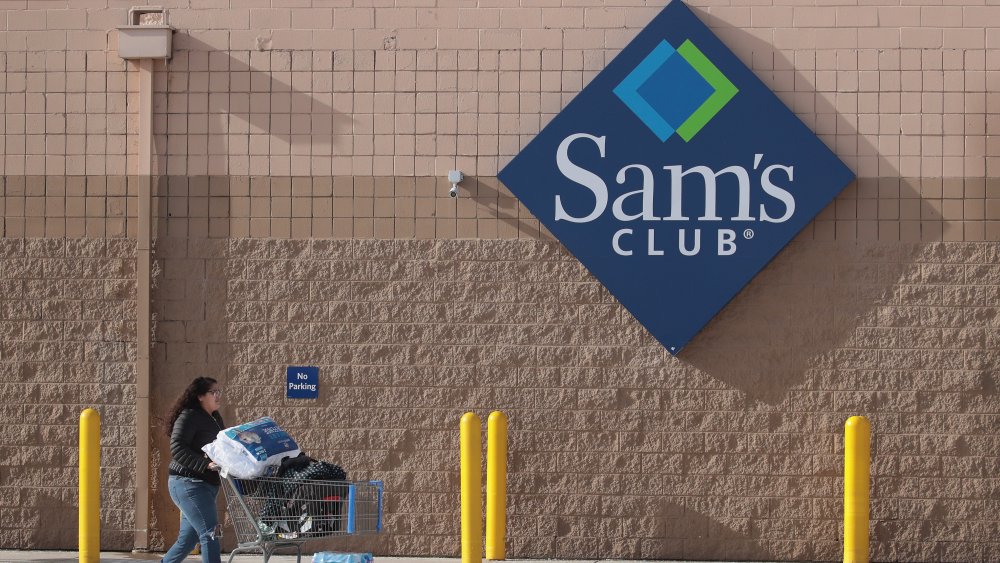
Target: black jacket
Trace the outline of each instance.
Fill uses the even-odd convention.
[[[205,445],[214,441],[219,431],[225,428],[221,415],[216,411],[210,415],[201,408],[195,409],[184,409],[178,417],[174,424],[170,441],[171,459],[169,466],[169,474],[200,479],[216,485],[220,484],[218,472],[208,469],[210,460],[201,448]]]

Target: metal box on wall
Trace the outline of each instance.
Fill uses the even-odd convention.
[[[132,7],[128,14],[128,24],[117,28],[119,33],[118,40],[118,53],[121,58],[126,59],[159,58],[170,59],[172,52],[172,37],[174,29],[168,25],[166,12],[162,7],[154,6]]]

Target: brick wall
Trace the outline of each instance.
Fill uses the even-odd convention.
[[[442,177],[455,167],[483,185],[509,196],[495,181],[496,172],[562,108],[659,10],[658,6],[532,6],[510,1],[475,7],[331,7],[303,5],[195,9],[166,3],[177,32],[173,59],[158,64],[154,84],[154,172],[177,177],[229,176],[318,177],[321,184],[297,189],[306,197],[327,197],[327,177],[360,178],[363,198],[387,181],[396,193],[414,197],[413,212],[359,204],[345,212],[363,224],[266,229],[271,237],[409,237],[429,231],[416,225],[389,229],[386,219],[409,216],[426,220],[447,213],[434,198],[447,190]],[[999,7],[982,5],[700,6],[694,9],[747,65],[858,174],[860,180],[822,215],[822,239],[891,241],[992,240],[1000,239],[1000,202],[996,151],[991,150],[997,127],[994,77],[1000,69],[1000,52],[994,48],[1000,15]],[[0,173],[10,176],[122,176],[135,171],[137,72],[117,56],[117,35],[112,29],[125,21],[126,7],[99,1],[82,6],[66,2],[7,2],[1,84],[5,117]],[[55,218],[94,218],[98,210],[58,199],[80,196],[71,183],[61,192],[28,195],[54,199],[11,204],[3,213],[6,236],[95,236],[97,228]],[[433,237],[492,237],[496,227],[438,229]],[[108,237],[127,230],[120,207],[106,209]],[[195,209],[192,216],[210,218],[235,212],[242,219],[257,217],[250,210]],[[290,217],[331,218],[324,207],[283,211]],[[243,221],[229,228],[231,236],[268,236]],[[435,178],[434,188],[421,189],[422,178]],[[120,182],[106,186],[110,196],[121,190]],[[233,187],[242,198],[253,187]]]
[[[696,12],[753,71],[859,175],[676,359],[668,355],[496,180],[495,175],[659,10],[662,3],[607,6],[501,1],[464,6],[355,5],[321,0],[167,3],[176,32],[174,58],[157,66],[154,81],[154,417],[193,375],[215,375],[225,382],[227,421],[273,414],[314,454],[343,462],[354,475],[386,479],[388,536],[347,546],[400,555],[458,555],[457,421],[463,411],[503,409],[511,416],[509,555],[547,557],[836,559],[839,555],[842,424],[852,414],[870,415],[874,428],[873,555],[888,560],[992,561],[996,552],[997,376],[1000,201],[996,146],[999,6],[897,3],[833,6],[692,4]],[[124,23],[127,5],[116,1],[0,0],[0,177],[0,328],[0,401],[12,431],[0,446],[0,547],[74,547],[75,431],[79,409],[97,404],[105,418],[105,547],[129,550],[134,462],[134,266],[137,70],[117,57],[115,26]],[[176,532],[177,516],[165,493],[165,438],[154,422],[152,545],[165,548]],[[279,391],[285,365],[320,365],[322,396],[314,403],[287,402]],[[460,198],[449,199],[444,174],[455,167],[467,173]]]

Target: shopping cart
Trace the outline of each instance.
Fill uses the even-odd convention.
[[[227,503],[228,518],[236,532],[237,547],[230,554],[229,563],[237,553],[262,552],[264,563],[279,549],[296,549],[297,563],[301,563],[302,545],[305,541],[321,537],[376,533],[382,531],[382,498],[383,486],[381,481],[351,482],[277,478],[241,479],[226,477],[223,486]]]

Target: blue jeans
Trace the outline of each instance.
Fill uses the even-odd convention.
[[[178,537],[175,543],[164,556],[162,563],[179,563],[187,557],[199,542],[201,545],[201,557],[203,563],[221,563],[219,538],[221,530],[217,530],[219,522],[216,506],[216,498],[219,487],[198,479],[171,475],[168,480],[168,488],[171,499],[180,510],[182,515]]]

